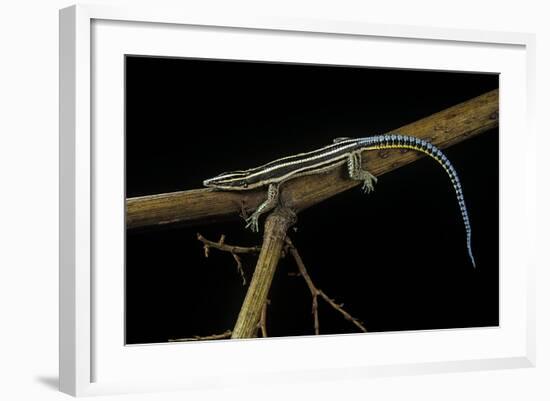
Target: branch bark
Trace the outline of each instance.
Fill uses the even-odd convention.
[[[250,213],[265,199],[265,190],[234,192],[217,191],[210,189],[197,189],[193,190],[137,197],[127,199],[127,228],[133,228],[172,223],[177,223],[190,225],[211,222],[223,219],[237,219],[243,212]],[[498,90],[494,90],[392,131],[427,139],[442,149],[498,126]],[[325,175],[306,176],[289,181],[282,186],[280,195],[282,204],[297,211],[305,209],[352,187],[360,182],[346,179],[340,168]],[[423,157],[419,152],[396,150],[382,150],[377,152],[369,152],[365,154],[363,166],[376,176],[381,175]]]
[[[275,271],[283,249],[288,228],[294,224],[296,217],[293,211],[285,207],[286,208],[278,208],[268,216],[265,222],[263,242],[254,273],[234,328],[232,332],[231,338],[251,338],[256,336],[262,310],[267,301],[267,297]]]

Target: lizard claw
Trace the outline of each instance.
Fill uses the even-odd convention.
[[[259,216],[254,213],[250,217],[246,219],[247,224],[246,224],[245,228],[250,228],[253,232],[257,232],[259,231],[258,218]]]
[[[367,194],[373,191],[374,189],[374,184],[377,182],[377,178],[373,175],[367,172],[365,172],[366,174],[364,178],[362,189],[363,193]]]
[[[367,194],[373,191],[374,190],[374,186],[371,180],[365,180],[362,187],[362,191]]]
[[[366,194],[370,193],[373,189],[373,187],[371,183],[367,183],[366,180],[363,184],[362,188],[362,192]]]

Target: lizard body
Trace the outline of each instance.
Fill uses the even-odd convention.
[[[455,169],[445,155],[437,147],[422,139],[410,136],[391,134],[360,138],[336,138],[332,144],[319,149],[282,158],[255,168],[224,173],[203,182],[205,186],[223,190],[239,191],[263,187],[267,187],[267,198],[247,220],[247,226],[254,231],[258,231],[258,220],[261,215],[274,208],[278,202],[279,186],[284,182],[294,178],[306,175],[322,173],[346,164],[349,177],[354,180],[363,181],[362,190],[367,193],[373,190],[373,184],[378,180],[373,175],[361,167],[361,155],[363,151],[395,148],[410,149],[424,153],[437,161],[444,169],[448,175],[455,191],[465,228],[468,254],[474,267],[475,263],[471,247],[471,228],[460,181]]]

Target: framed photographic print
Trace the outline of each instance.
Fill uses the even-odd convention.
[[[278,336],[499,326],[498,266],[499,211],[498,192],[498,74],[394,69],[287,63],[269,63],[188,58],[168,58],[127,55],[125,64],[126,90],[126,188],[127,208],[125,296],[126,343],[137,344],[230,336],[255,267],[271,269],[258,260],[265,220],[260,216],[257,227],[248,226],[241,214],[253,215],[272,185],[279,192],[280,206],[293,202],[296,213],[281,252],[287,256],[276,262],[278,274],[257,285],[269,288],[269,298],[250,301],[263,319],[247,317],[245,337],[256,336],[249,331],[261,321],[267,326],[258,328],[263,336]],[[361,180],[332,181],[347,171],[349,157],[358,153],[378,171],[387,172],[372,191],[340,188]],[[456,143],[445,152],[449,158],[431,157],[400,167],[427,147],[420,138],[439,144]],[[374,133],[391,132],[391,126],[401,127],[411,120],[421,125],[412,136],[386,137],[370,145]],[[213,190],[181,191],[200,188],[206,178],[218,176]],[[469,254],[474,248],[480,268],[476,270]],[[248,173],[217,173],[250,168]],[[333,144],[336,135],[351,138]],[[307,206],[302,205],[304,195],[312,198]],[[412,127],[396,131],[411,134]],[[471,220],[475,231],[466,232]],[[361,146],[361,135],[370,138]],[[410,95],[394,96],[400,91]]]
[[[533,180],[529,146],[516,147],[517,137],[527,144],[534,140],[529,126],[533,83],[531,35],[285,19],[169,13],[151,10],[77,6],[60,11],[61,243],[60,282],[60,390],[77,395],[238,385],[248,381],[322,380],[327,377],[356,377],[528,366],[534,363],[532,262],[528,250],[533,221]]]

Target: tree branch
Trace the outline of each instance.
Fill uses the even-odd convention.
[[[231,338],[250,338],[256,335],[257,330],[263,308],[266,303],[268,294],[271,284],[284,244],[288,228],[294,224],[296,217],[293,211],[287,208],[283,208],[279,207],[268,216],[265,222],[263,242],[254,273],[234,328]]]
[[[237,219],[243,212],[250,213],[265,199],[265,190],[261,189],[252,191],[235,192],[229,191],[218,191],[210,189],[197,189],[193,190],[137,197],[127,199],[127,228],[132,228],[173,223],[187,224],[187,225],[211,222],[223,219]],[[442,149],[498,126],[498,90],[494,90],[482,95],[392,131],[425,139]],[[350,188],[360,184],[356,181],[347,179],[339,168],[327,174],[301,177],[289,181],[282,186],[280,196],[282,204],[297,211],[307,208]],[[378,176],[423,157],[419,152],[396,149],[365,153],[363,167]]]

